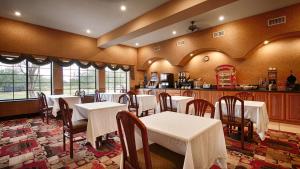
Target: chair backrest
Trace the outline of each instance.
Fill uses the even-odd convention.
[[[146,128],[144,124],[135,116],[131,113],[126,111],[122,111],[117,114],[116,119],[117,117],[117,122],[118,130],[122,147],[123,153],[123,163],[124,169],[140,169],[140,167],[138,163],[138,158],[135,139],[135,128],[140,130],[142,139],[144,155],[145,165],[146,163],[146,169],[152,169],[152,167],[149,148],[148,143],[148,137]]]
[[[129,101],[129,105],[128,103],[129,108],[138,108],[139,106],[138,107],[137,97],[136,93],[132,91],[128,91],[127,94]]]
[[[48,105],[46,95],[42,92],[41,92],[39,93],[38,94],[39,107],[40,111],[41,111],[48,108]]]
[[[235,95],[235,96],[243,100],[249,100],[253,101],[254,99],[254,95],[252,93],[248,92],[240,92]]]
[[[193,97],[195,97],[195,93],[191,90],[185,90],[184,92],[183,90],[182,96]]]
[[[62,118],[63,120],[64,126],[66,126],[70,129],[72,129],[73,128],[72,123],[72,113],[69,107],[67,102],[62,98],[59,98],[59,102],[60,110],[62,114]]]
[[[223,111],[222,109],[223,105],[225,106],[227,114],[226,115],[227,118],[229,123],[233,123],[237,121],[235,119],[236,117],[236,103],[239,102],[240,102],[240,106],[241,110],[240,109],[241,120],[242,126],[244,123],[244,101],[241,99],[235,96],[224,96],[220,98],[219,99],[219,106],[220,120],[223,121]],[[224,103],[222,106],[222,102]]]
[[[119,103],[124,104],[128,104],[130,100],[129,99],[127,94],[123,94],[119,97],[118,102]]]
[[[95,90],[95,98],[94,96],[95,100],[94,98],[95,102],[101,102],[102,100],[100,95],[100,91],[99,90]]]
[[[147,90],[146,93],[148,95],[155,95],[154,91],[150,89],[151,90]]]
[[[198,116],[204,117],[204,116],[207,111],[209,107],[211,115],[211,116],[209,117],[214,118],[215,109],[214,105],[207,101],[202,99],[194,99],[196,100],[192,100],[187,103],[186,108],[186,114],[189,114],[189,108],[191,105],[195,105],[194,106],[195,115]]]
[[[167,94],[169,93],[163,92],[159,94],[159,100],[160,108],[161,112],[166,111],[171,111],[173,110],[172,105],[171,95]],[[168,107],[168,100],[169,102],[170,107]]]

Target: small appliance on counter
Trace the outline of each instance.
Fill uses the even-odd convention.
[[[170,73],[161,73],[160,78],[160,84],[161,88],[173,88],[174,86],[174,74]]]
[[[159,83],[158,73],[156,72],[151,72],[151,77],[146,86],[148,88],[157,88]]]
[[[269,67],[268,72],[268,84],[269,84],[268,86],[268,90],[276,90],[277,88],[277,69],[275,68]]]
[[[188,72],[179,72],[178,75],[178,88],[186,89],[190,89],[193,88],[193,81],[190,80],[190,76]]]

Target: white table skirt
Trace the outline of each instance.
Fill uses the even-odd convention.
[[[114,102],[118,103],[119,99],[119,97],[123,94],[125,93],[100,93],[101,100],[102,99],[110,102]]]
[[[262,140],[266,139],[265,138],[265,133],[268,129],[269,119],[268,115],[267,110],[266,104],[264,102],[256,101],[244,101],[244,115],[245,119],[249,119],[254,123],[256,124],[256,131],[261,139]],[[215,105],[215,117],[216,119],[220,119],[219,102],[216,102]],[[237,102],[236,111],[236,113],[237,117],[241,117],[241,113],[240,102]],[[225,102],[223,103],[222,101],[222,111],[225,116],[227,113]]]
[[[47,100],[48,106],[53,106],[53,109],[52,114],[55,118],[57,116],[57,112],[60,110],[59,103],[59,98],[63,98],[68,104],[70,106],[68,107],[73,109],[74,108],[74,104],[78,104],[81,103],[81,98],[78,96],[61,95],[49,95],[48,97],[47,95]]]
[[[156,96],[154,95],[137,95],[137,99],[139,107],[138,111],[140,112],[137,114],[141,115],[142,112],[150,109],[156,109],[157,105]]]
[[[227,157],[227,153],[224,135],[221,120],[212,119],[196,116],[179,113],[171,112],[163,112],[157,114],[145,117],[140,118],[147,128],[149,143],[156,143],[185,156],[183,169],[209,169],[213,164],[217,164],[222,168],[227,168],[227,164],[226,161]],[[140,133],[136,129],[136,139],[137,149],[142,148],[142,143]],[[122,163],[122,158],[121,159],[121,165]]]
[[[186,105],[189,101],[194,100],[194,97],[180,96],[171,96],[172,103],[172,107],[175,108],[176,108],[178,113],[185,113],[186,111]],[[160,111],[160,105],[158,103],[157,109],[159,113]],[[167,103],[168,106],[170,106],[169,104],[169,100]],[[193,107],[191,107],[191,110],[193,110]]]
[[[116,116],[119,111],[124,110],[128,110],[127,106],[128,105],[111,102],[94,102],[96,103],[75,104],[76,113],[73,113],[72,120],[73,121],[75,121],[83,119],[88,119],[87,134],[87,139],[95,148],[95,142],[97,137],[109,133],[116,131],[117,131],[117,127]]]

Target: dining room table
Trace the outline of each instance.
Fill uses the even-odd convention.
[[[135,96],[137,96],[137,100],[139,107],[138,111],[138,115],[141,116],[142,112],[149,110],[153,110],[153,111],[155,110],[156,112],[157,104],[156,96],[155,95],[139,94],[137,95]]]
[[[87,129],[86,136],[87,134],[87,140],[94,148],[98,147],[96,145],[96,141],[97,137],[110,133],[117,131],[117,127],[116,116],[118,112],[124,110],[128,110],[128,108],[126,104],[122,104],[113,102],[109,102],[108,101],[104,102],[96,102],[92,103],[76,104],[74,105],[75,113],[73,111],[72,120],[72,121],[83,120],[81,119],[86,119],[88,120]]]
[[[176,108],[176,111],[179,113],[185,113],[186,111],[186,105],[189,101],[194,100],[194,97],[182,96],[171,96],[172,104],[172,108]],[[157,111],[160,112],[160,106],[158,103]],[[167,102],[167,106],[170,107],[169,102],[168,100]],[[193,111],[193,107],[192,109],[191,107],[190,112]],[[169,98],[168,99],[169,101]]]
[[[148,135],[149,144],[156,143],[172,151],[185,156],[184,161],[183,169],[208,169],[214,165],[216,165],[222,168],[227,168],[227,153],[222,124],[220,120],[202,117],[181,113],[168,111],[155,114],[150,116],[142,117],[140,119],[146,127]],[[142,148],[142,141],[139,129],[136,128],[135,133],[135,137],[137,149]],[[121,156],[121,165],[123,159]]]
[[[267,110],[267,106],[266,106],[265,102],[257,101],[251,101],[245,100],[244,103],[244,117],[245,119],[249,119],[255,124],[256,132],[259,136],[261,140],[264,140],[266,131],[268,130],[269,118]],[[241,104],[240,102],[236,102],[235,113],[237,117],[241,117]],[[220,119],[220,113],[219,106],[219,102],[216,102],[215,105],[215,114],[214,118],[216,119]],[[221,106],[223,115],[227,115],[226,105],[224,101],[220,103],[223,105]]]
[[[59,98],[63,98],[68,104],[69,108],[72,108],[73,109],[75,104],[79,104],[81,103],[81,99],[80,96],[64,95],[47,95],[46,98],[47,98],[47,102],[48,106],[52,106],[53,107],[52,111],[52,115],[55,117],[57,117],[57,113],[60,109],[59,104]]]
[[[122,94],[126,94],[125,93],[113,92],[103,92],[105,93],[100,93],[100,97],[101,99],[106,101],[118,103],[119,99],[119,98]]]

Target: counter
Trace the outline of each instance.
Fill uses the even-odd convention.
[[[203,99],[209,101],[214,104],[221,97],[225,95],[234,95],[240,92],[245,91],[253,93],[255,100],[265,102],[267,106],[268,110],[269,117],[271,121],[295,124],[300,124],[300,91],[294,91],[278,90],[274,91],[262,90],[231,90],[221,89],[223,90],[217,89],[180,89],[168,88],[166,89],[137,89],[137,93],[141,94],[145,93],[149,90],[154,90],[157,95],[162,92],[166,92],[172,95],[180,95],[186,90],[192,90],[195,94],[197,98]]]

